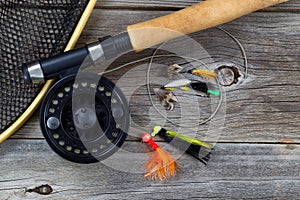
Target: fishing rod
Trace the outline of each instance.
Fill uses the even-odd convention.
[[[130,123],[128,102],[120,90],[108,79],[102,76],[98,80],[85,74],[75,82],[76,75],[80,67],[90,66],[97,62],[105,62],[131,51],[137,52],[169,40],[228,22],[251,12],[286,1],[287,0],[247,0],[243,1],[237,0],[207,0],[165,16],[128,26],[126,31],[111,37],[102,38],[81,48],[75,49],[56,56],[27,63],[22,66],[25,82],[30,83],[40,83],[50,79],[59,79],[49,91],[41,106],[40,119],[41,129],[47,141],[56,153],[73,162],[86,163],[96,162],[104,159],[111,155],[120,147],[126,138]]]
[[[24,78],[27,83],[38,83],[58,76],[61,72],[71,68],[80,66],[87,57],[90,61],[84,62],[87,64],[98,61],[114,58],[123,53],[128,52],[133,50],[137,52],[180,36],[184,34],[189,34],[225,23],[255,11],[270,6],[287,1],[288,0],[249,0],[245,1],[233,0],[208,0],[196,4],[171,14],[147,21],[128,26],[127,31],[106,39],[103,42],[99,41],[90,44],[85,47],[69,51],[60,55],[45,59],[36,61],[23,65]]]

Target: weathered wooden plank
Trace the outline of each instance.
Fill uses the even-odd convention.
[[[297,131],[299,128],[299,89],[300,85],[299,78],[299,58],[300,48],[298,44],[300,43],[300,24],[299,15],[295,13],[266,13],[258,12],[234,21],[222,26],[236,36],[237,36],[244,46],[248,56],[250,65],[249,72],[249,79],[245,82],[227,89],[226,96],[226,123],[219,128],[214,129],[219,132],[223,128],[222,134],[218,139],[219,141],[236,142],[279,142],[282,140],[291,140],[296,143],[299,143],[300,137]],[[95,10],[95,11],[79,42],[81,45],[100,36],[104,36],[108,34],[115,34],[125,29],[126,25],[147,19],[162,15],[167,12],[155,11],[148,12],[138,11],[110,10]],[[233,42],[223,33],[216,29],[212,29],[192,35],[209,53],[216,61],[226,63],[236,63],[243,72],[243,60],[238,46]],[[148,112],[150,104],[145,87],[135,91],[135,97],[140,97],[140,102],[131,98],[132,112],[136,123],[142,125],[146,124],[143,129],[152,129],[146,125],[149,120],[149,114]],[[14,137],[17,138],[42,138],[38,126],[38,119],[37,114],[33,119],[22,128]],[[145,74],[144,69],[135,68],[135,79],[139,77],[144,81]],[[116,79],[127,72],[127,70],[122,70],[111,75],[110,78]],[[117,62],[121,63],[136,59],[131,55]],[[146,51],[139,54],[135,58],[140,58],[150,53]],[[200,132],[207,130],[208,126],[200,127]]]
[[[128,25],[136,23],[171,13],[170,11],[140,11],[136,10],[132,11],[124,10],[109,10],[95,9],[81,37],[81,40],[79,40],[79,44],[91,40],[95,40],[95,38],[102,37],[111,34],[116,34],[126,30],[126,28]],[[234,26],[234,30],[243,30],[249,34],[252,33],[257,37],[258,35],[261,36],[268,33],[269,34],[276,35],[280,32],[289,33],[286,31],[292,31],[293,34],[297,34],[298,22],[299,15],[296,13],[282,13],[254,13],[234,21],[226,24],[225,28],[230,25]],[[264,39],[269,39],[267,38],[261,38]]]
[[[133,0],[129,1],[125,0],[98,0],[98,1],[95,7],[97,9],[122,9],[145,10],[170,10],[175,11],[197,3],[202,1],[200,0],[190,0],[186,1],[178,0],[163,0],[165,1],[153,0],[147,1]],[[283,3],[267,8],[261,10],[264,11],[289,11],[296,12],[300,10],[299,6],[300,4],[297,0],[291,0],[288,2]],[[35,2],[34,5],[30,2],[18,2],[18,5],[21,5],[25,7],[29,7],[36,8],[36,7],[48,9],[52,7],[56,8],[60,8],[64,9],[65,7],[64,1],[58,1],[54,2]]]
[[[99,0],[97,3],[96,8],[119,8],[140,9],[148,9],[146,10],[153,9],[168,9],[172,10],[176,9],[180,9],[194,4],[200,2],[200,0],[190,0],[186,1],[178,0],[163,0],[165,1],[153,0],[148,1],[132,0],[131,1],[123,0],[114,1],[108,0]],[[290,1],[279,5],[273,6],[275,7],[265,9],[266,11],[277,10],[299,10],[300,3],[296,0],[290,0]]]
[[[260,198],[277,199],[298,199],[300,195],[299,190],[300,178],[299,174],[300,137],[298,133],[299,127],[299,68],[300,38],[299,1],[292,0],[287,3],[266,9],[264,11],[289,11],[287,12],[257,12],[222,26],[236,36],[243,44],[250,59],[249,79],[235,86],[226,89],[226,116],[220,116],[215,122],[218,126],[206,125],[199,128],[199,138],[205,138],[207,129],[211,128],[209,134],[218,136],[217,141],[221,142],[216,145],[210,161],[206,167],[187,156],[179,160],[181,170],[176,178],[163,182],[149,182],[144,180],[141,168],[147,157],[143,154],[136,154],[144,151],[144,145],[139,142],[126,142],[123,147],[131,152],[121,152],[104,164],[81,165],[65,161],[53,152],[43,138],[39,128],[37,113],[14,137],[0,145],[0,156],[2,169],[0,173],[0,199],[163,199],[195,199],[206,198],[229,199],[256,199]],[[90,21],[80,40],[79,45],[106,35],[120,33],[128,25],[166,14],[170,12],[198,2],[194,0],[184,1],[134,1],[107,1],[99,1]],[[193,35],[217,62],[226,63],[235,63],[243,72],[242,57],[238,47],[221,32],[215,28]],[[143,130],[132,129],[130,134],[139,136],[144,130],[151,131],[150,120],[158,120],[157,116],[150,108],[150,104],[144,85],[135,91],[130,102],[134,124],[142,126]],[[25,193],[25,188],[33,188],[47,183],[53,187],[54,193],[49,196],[43,196],[33,193]],[[128,73],[130,68],[136,70],[134,78],[145,78],[144,69],[130,67],[107,76],[115,80]],[[120,64],[148,55],[152,52],[146,51],[134,56],[130,55],[116,62]],[[136,172],[132,173],[117,170],[113,168]],[[134,87],[123,86],[126,91]],[[193,119],[194,112],[186,116]],[[182,45],[182,49],[190,48]],[[279,142],[289,144],[273,144]],[[200,111],[210,111],[204,108]],[[225,117],[226,123],[221,122]],[[129,140],[135,139],[129,136]]]
[[[84,198],[93,199],[141,199],[145,198],[154,199],[158,198],[171,199],[213,198],[224,199],[240,199],[244,198],[251,199],[265,198],[272,199],[298,199],[300,194],[298,188],[300,183],[299,168],[300,145],[293,145],[217,144],[208,165],[204,166],[188,156],[184,155],[178,162],[181,167],[179,174],[174,178],[164,182],[149,182],[143,178],[141,167],[148,155],[139,152],[144,152],[143,144],[131,142],[124,144],[124,148],[137,153],[117,153],[118,164],[114,165],[96,164],[86,165],[71,163],[62,159],[55,154],[43,140],[10,140],[0,146],[1,169],[0,176],[0,199],[80,199]],[[53,187],[54,192],[48,196],[43,196],[33,193],[25,193],[25,188],[33,188],[46,183]],[[134,169],[136,173],[126,172]],[[120,171],[115,169],[125,169]]]

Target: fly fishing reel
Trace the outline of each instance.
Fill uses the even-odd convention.
[[[48,58],[24,64],[22,68],[25,83],[40,83],[50,79],[59,79],[49,90],[41,106],[40,115],[40,121],[41,129],[46,140],[54,151],[65,159],[75,162],[82,163],[91,163],[103,160],[113,154],[123,143],[126,137],[129,127],[129,107],[125,97],[113,82],[102,76],[95,76],[95,74],[83,72],[78,73],[80,68],[84,69],[95,64],[95,62],[101,58],[109,59],[123,52],[127,52],[132,48],[130,43],[124,46],[114,45],[119,41],[129,41],[127,33],[124,33],[115,38],[107,37],[101,38],[97,41],[86,46]],[[104,52],[102,46],[106,46]]]
[[[129,106],[122,92],[116,87],[114,83],[102,76],[97,78],[93,78],[88,73],[83,76],[75,80],[75,75],[68,76],[61,79],[50,89],[41,106],[40,115],[40,123],[43,134],[46,140],[54,151],[65,159],[75,162],[82,163],[92,163],[106,158],[114,153],[123,143],[126,137],[129,126]]]

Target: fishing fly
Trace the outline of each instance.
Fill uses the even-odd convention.
[[[150,180],[161,180],[161,181],[169,178],[175,176],[176,173],[178,169],[178,166],[175,159],[170,155],[159,147],[157,143],[155,143],[150,134],[146,133],[141,137],[143,142],[148,144],[154,152],[151,153],[150,156],[151,157],[149,161],[148,160],[145,166],[146,170],[144,177]]]
[[[170,91],[165,90],[160,88],[155,88],[154,91],[157,96],[158,96],[162,106],[167,110],[168,110],[172,111],[174,108],[174,103],[178,103],[178,100],[176,96]]]
[[[194,81],[187,79],[179,79],[181,80],[176,80],[169,83],[161,87],[161,89],[170,90],[170,91],[179,89],[185,91],[193,90],[204,93],[205,95],[209,97],[210,94],[217,96],[221,95],[219,90],[213,90],[209,89],[207,83],[206,83],[199,81]]]
[[[183,69],[184,68],[177,64],[170,64],[172,65],[168,65],[167,71],[168,77],[169,79],[173,79],[174,77],[174,75],[178,75]]]
[[[211,80],[215,80],[217,77],[217,73],[214,72],[214,71],[207,69],[192,69],[194,70],[189,70],[188,73],[199,76],[203,78]]]
[[[159,136],[163,138],[166,142],[170,143],[177,148],[184,151],[201,162],[206,165],[210,157],[211,151],[213,149],[213,145],[191,137],[186,135],[180,134],[174,131],[171,131],[161,127],[162,126],[155,126],[152,133],[151,134],[152,137]],[[203,153],[201,155],[200,152],[202,149]]]
[[[171,79],[173,79],[174,75],[183,74],[190,74],[195,75],[207,80],[214,80],[217,78],[217,74],[215,71],[208,69],[195,69],[185,70],[184,67],[183,67],[178,64],[171,64],[173,65],[168,65],[168,77]]]

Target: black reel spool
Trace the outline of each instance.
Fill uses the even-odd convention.
[[[43,134],[46,140],[53,150],[62,157],[70,161],[80,163],[93,163],[104,159],[112,155],[122,145],[126,138],[129,127],[129,107],[125,97],[120,90],[116,87],[114,83],[102,76],[95,79],[87,75],[75,81],[76,75],[71,75],[60,80],[52,86],[45,98],[41,106],[40,116],[40,123]]]

